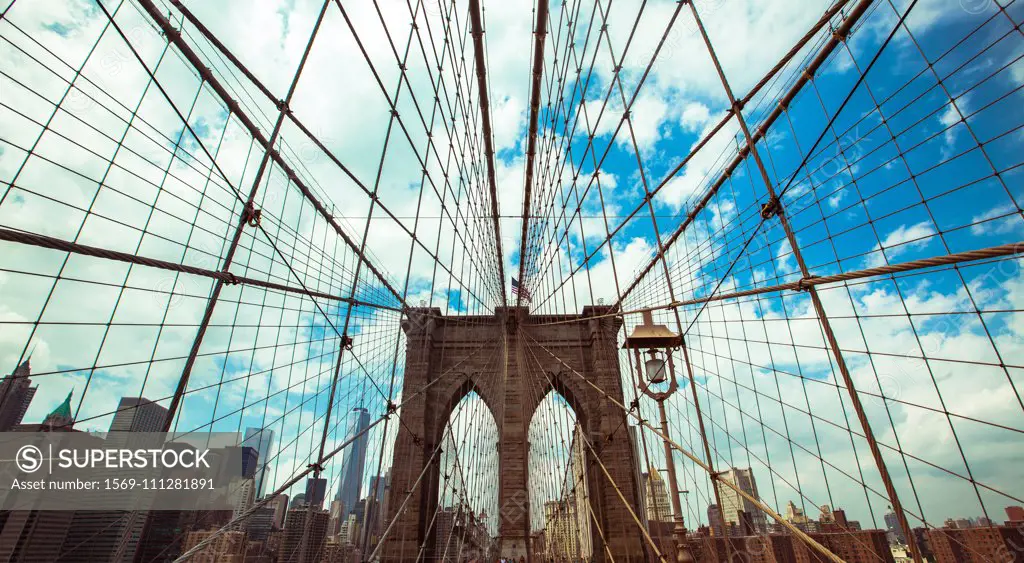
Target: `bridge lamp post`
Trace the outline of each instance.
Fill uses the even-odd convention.
[[[654,324],[651,311],[643,311],[643,323],[634,327],[633,332],[625,339],[624,348],[633,350],[636,367],[636,382],[639,390],[657,402],[660,419],[674,521],[673,537],[676,544],[676,561],[680,563],[690,563],[695,561],[686,544],[686,531],[683,519],[676,471],[672,455],[665,402],[678,388],[671,351],[682,345],[682,336],[671,331],[664,325]],[[667,389],[660,391],[651,388],[653,384],[662,388],[667,381]]]

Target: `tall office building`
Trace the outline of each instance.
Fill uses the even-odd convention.
[[[58,561],[61,548],[71,526],[74,512],[60,511],[15,510],[9,512],[0,528],[0,561],[9,562],[31,562]]]
[[[241,531],[233,530],[223,532],[203,548],[196,552],[192,559],[196,561],[242,561],[246,553],[246,534]],[[218,532],[215,528],[210,530],[192,531],[188,532],[184,542],[184,550],[192,549]]]
[[[652,467],[645,482],[645,504],[647,512],[647,520],[652,521],[668,522],[672,520],[672,512],[670,506],[670,501],[665,481],[657,470]]]
[[[727,524],[732,524],[741,530],[743,522],[740,511],[748,518],[755,532],[760,533],[766,533],[768,528],[765,514],[754,504],[729,487],[718,485],[722,507],[722,514]],[[740,469],[735,467],[719,473],[719,479],[730,482],[735,485],[741,490],[755,498],[759,498],[756,482],[751,469]]]
[[[326,511],[318,510],[312,510],[312,516],[305,542],[305,550],[301,549],[306,529],[307,516],[310,514],[306,507],[288,509],[284,527],[284,535],[281,552],[278,559],[279,563],[309,563],[319,561],[327,530],[329,515]]]
[[[725,531],[722,527],[721,520],[721,514],[717,504],[712,504],[708,506],[707,513],[710,528],[714,537],[720,538],[724,537]]]
[[[162,432],[169,410],[143,397],[122,397],[109,429],[110,432]]]
[[[386,497],[390,484],[390,468],[384,476],[376,476],[371,478],[370,485],[369,494],[375,494],[378,503],[383,503]]]
[[[309,478],[306,482],[305,494],[304,498],[306,503],[311,504],[317,509],[322,509],[326,494],[327,482],[325,478]]]
[[[577,560],[583,558],[580,542],[582,535],[579,529],[572,498],[567,500],[550,501],[544,502],[544,518],[548,557],[552,556],[557,560]]]
[[[239,476],[231,479],[228,485],[228,492],[232,509],[232,518],[236,518],[250,509],[255,504],[255,491],[254,478]]]
[[[335,499],[343,502],[343,510],[346,515],[352,510],[360,497],[368,440],[368,436],[364,433],[354,440],[347,448],[342,465],[342,480]],[[366,408],[358,407],[351,410],[346,439],[350,439],[366,429],[369,425],[370,416]]]
[[[570,464],[573,484],[568,497],[574,504],[572,512],[576,521],[574,527],[578,536],[579,556],[588,559],[593,556],[593,548],[590,525],[591,521],[589,503],[589,493],[586,475],[587,468],[586,461],[586,447],[582,433],[582,427],[577,423],[574,430]]]
[[[60,550],[72,523],[74,512],[62,511],[13,510],[0,515],[0,561],[13,563],[18,562],[57,561],[60,554]],[[71,393],[67,398],[45,418],[43,424],[18,424],[9,430],[25,432],[72,432]],[[13,495],[17,496],[17,491],[13,491]],[[30,388],[33,394],[36,389]]]
[[[0,432],[10,431],[13,427],[21,423],[38,387],[31,386],[30,376],[30,360],[26,359],[9,375],[0,380]]]
[[[273,430],[262,428],[246,428],[245,435],[242,445],[254,448],[258,455],[258,465],[255,476],[255,493],[257,498],[262,498],[266,493],[267,480],[270,476],[271,451],[274,445],[274,439],[275,435]]]
[[[267,506],[274,506],[274,518],[273,522],[275,527],[279,528],[283,528],[284,523],[289,504],[289,498],[287,494],[281,494],[274,498]]]
[[[344,522],[344,518],[342,514],[342,505],[341,501],[335,500],[330,503],[329,513],[328,536],[336,536],[340,531],[341,527]]]
[[[175,530],[183,528],[181,522],[190,518],[189,514],[179,511],[162,511],[136,514],[134,519],[129,518],[126,511],[76,511],[67,537],[62,548],[60,561],[70,563],[92,563],[98,561],[114,561],[116,552],[121,551],[120,563],[130,563],[138,555],[143,559],[148,555],[155,555],[151,547],[159,545],[157,552],[172,553],[180,549],[182,543],[168,544],[168,539],[175,537]],[[143,397],[122,397],[108,431],[125,433],[162,432],[169,410]],[[108,435],[106,447],[111,447],[113,438]],[[127,538],[123,550],[121,546],[123,536]],[[120,443],[126,439],[122,437],[114,442]],[[151,518],[148,529],[144,529]]]
[[[887,534],[892,540],[894,540],[900,544],[906,545],[907,542],[906,537],[899,523],[899,520],[896,514],[890,509],[884,516],[884,520],[886,524]]]
[[[266,542],[273,530],[280,527],[275,524],[276,505],[268,505],[254,511],[245,521],[243,525],[249,539],[255,541]]]

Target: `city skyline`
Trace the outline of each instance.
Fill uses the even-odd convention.
[[[141,397],[122,397],[119,401],[117,411],[113,414],[108,431],[133,432],[156,432],[160,429],[167,411],[165,407]],[[267,455],[261,455],[254,443],[270,451],[273,447],[274,431],[270,429],[263,429],[263,436],[269,436],[269,440],[260,443],[260,428],[247,428],[243,438],[238,444],[242,446],[248,445],[257,449],[260,461],[256,472],[255,483],[261,482],[259,476],[269,468],[263,461]],[[358,407],[353,409],[346,425],[346,438],[350,438],[355,433],[359,432],[358,428],[360,424],[368,425],[369,419],[368,411]],[[751,470],[732,468],[723,472],[724,478],[731,479],[733,474],[740,482],[740,487],[756,496],[756,477],[751,477],[748,482],[746,475]],[[894,525],[894,516],[890,511],[875,517],[879,520],[872,525],[871,519],[861,515],[855,520],[867,522],[870,527],[891,531],[899,527]],[[30,363],[27,359],[13,372],[0,380],[0,385],[5,385],[9,378],[16,376],[15,381],[31,381]],[[43,422],[62,408],[70,408],[70,393],[61,404],[56,405],[53,411],[39,423],[23,424],[22,432],[43,426]],[[723,497],[739,506],[751,507],[750,503],[729,489],[722,487]],[[769,522],[763,512],[758,519],[757,510],[751,510],[756,526],[758,521],[763,521],[766,530]],[[962,513],[953,512],[948,516],[942,518],[942,523],[963,518]],[[16,410],[23,416],[33,396],[27,395],[28,399]],[[649,504],[645,500],[645,507],[648,519],[658,519],[651,516],[662,512],[652,512]],[[664,505],[664,514],[671,518],[671,511],[666,498],[660,503]],[[578,483],[580,462],[576,461],[571,465]],[[712,522],[705,511],[704,518],[696,523],[711,526]],[[574,459],[579,459],[582,453],[574,440]],[[267,493],[256,486],[254,498],[260,498]],[[343,481],[339,478],[339,487],[334,500],[341,498]],[[383,478],[371,477],[369,486],[373,487],[375,481]],[[735,517],[726,521],[736,525],[740,523]],[[352,443],[358,447],[365,435]],[[788,509],[788,504],[778,512],[785,514]],[[343,464],[342,476],[346,475],[347,466]],[[644,483],[648,482],[646,473],[641,476]],[[74,428],[74,421],[70,420],[69,428]],[[361,493],[358,493],[357,501],[362,500]],[[384,489],[380,489],[378,494],[384,494]],[[365,450],[363,454],[365,467]],[[660,497],[662,493],[654,493]]]
[[[0,559],[33,563],[170,563],[188,550],[205,563],[325,563],[556,559],[605,561],[757,559],[790,562],[963,563],[1024,555],[1024,213],[1024,0],[528,0],[258,0],[0,0],[0,431],[16,445],[0,470],[13,478],[4,501],[22,510],[0,513]],[[218,484],[196,496],[220,510],[154,510],[148,499],[185,502],[185,467],[167,467],[137,492],[127,470],[102,467],[102,487],[79,474],[65,482],[43,443],[77,440],[121,464],[147,433],[165,433],[168,460],[205,447],[210,460],[241,462],[207,476]],[[53,494],[53,504],[31,505],[26,487]],[[140,501],[100,510],[132,494]]]

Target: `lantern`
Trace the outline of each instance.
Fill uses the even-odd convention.
[[[664,383],[667,380],[665,372],[665,360],[660,358],[657,349],[649,349],[647,352],[649,358],[645,363],[645,373],[649,382],[656,384]]]
[[[652,315],[650,311],[643,311],[643,322],[635,327],[630,335],[625,339],[624,348],[633,349],[637,364],[636,368],[639,376],[646,381],[640,381],[641,388],[645,390],[651,384],[661,384],[667,381],[674,387],[674,377],[669,379],[672,370],[671,351],[682,343],[681,336],[671,331],[664,325],[654,324]],[[641,364],[641,349],[648,358]]]

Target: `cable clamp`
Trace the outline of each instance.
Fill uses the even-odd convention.
[[[260,226],[261,218],[261,210],[254,207],[252,203],[248,203],[243,210],[241,218],[245,223],[254,228]]]
[[[796,289],[799,291],[809,291],[815,285],[810,282],[819,276],[810,275],[797,281],[797,285]]]
[[[353,338],[346,333],[341,336],[341,345],[344,349],[348,350],[352,350],[353,346]]]
[[[389,401],[386,408],[386,414],[389,416],[394,413],[397,412],[397,405],[393,402]]]
[[[763,220],[767,220],[778,215],[783,211],[778,196],[772,196],[767,203],[762,204],[760,211],[760,215]]]
[[[307,468],[311,468],[316,472],[320,473],[324,471],[325,468],[322,464],[314,462],[314,463],[309,464],[308,463]]]
[[[740,111],[744,108],[745,104],[743,100],[741,99],[735,99],[733,103],[733,109],[735,114],[739,114]]]
[[[230,271],[225,270],[221,273],[223,273],[225,277],[224,283],[231,285],[236,285],[240,283],[237,277]]]
[[[629,412],[631,412],[635,410],[639,411],[639,399],[635,398],[630,404],[629,408]]]

